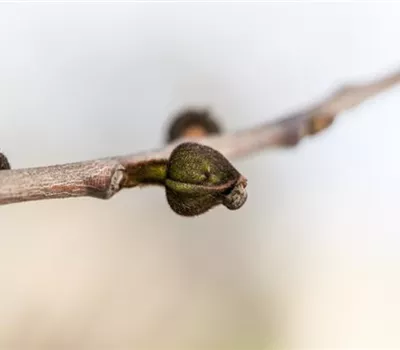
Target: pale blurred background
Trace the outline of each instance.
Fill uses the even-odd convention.
[[[178,217],[168,208],[162,189],[133,189],[119,194],[111,200],[73,199],[16,204],[0,208],[0,349],[174,349],[195,350],[297,348],[400,348],[400,231],[399,210],[400,88],[395,88],[342,115],[331,129],[291,150],[270,151],[233,163],[249,180],[247,204],[235,213],[221,207],[195,219]],[[192,3],[0,4],[0,146],[15,168],[70,162],[133,152],[161,146],[169,117],[186,106],[210,107],[229,131],[248,126],[291,112],[321,98],[344,83],[371,79],[400,67],[400,4]]]

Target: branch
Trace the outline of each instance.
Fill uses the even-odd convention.
[[[302,138],[316,134],[330,126],[338,115],[343,112],[359,105],[368,99],[392,87],[400,82],[400,71],[366,84],[350,85],[344,87],[334,93],[325,100],[313,106],[287,116],[284,116],[274,121],[259,125],[253,128],[238,131],[233,133],[215,137],[210,137],[199,141],[212,147],[219,150],[223,154],[230,159],[240,158],[265,149],[275,147],[289,147],[297,145]]]
[[[33,200],[88,196],[107,200],[123,188],[132,187],[145,184],[157,184],[166,186],[171,153],[180,145],[189,140],[215,149],[224,158],[232,159],[246,156],[270,147],[287,147],[296,145],[305,136],[313,135],[330,126],[338,114],[359,104],[400,82],[400,71],[370,83],[344,87],[322,102],[302,111],[262,125],[232,133],[195,138],[181,138],[160,149],[146,152],[75,163],[43,167],[0,171],[0,205]],[[234,199],[242,206],[246,181],[240,174],[229,181],[229,193],[241,194]],[[194,174],[202,179],[191,180],[190,186],[201,184],[205,175],[208,180],[215,174],[210,172],[214,165],[205,158],[200,160],[206,165],[201,174]],[[218,196],[213,192],[215,202],[212,206],[222,203],[229,207],[218,191]],[[9,169],[7,159],[0,152],[0,168]],[[192,201],[198,190],[188,193],[185,187],[185,201]],[[209,156],[209,147],[204,155]],[[202,152],[201,146],[197,151]],[[206,184],[215,186],[211,182]],[[189,164],[194,159],[189,159]]]

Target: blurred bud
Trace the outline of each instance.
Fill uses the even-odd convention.
[[[207,109],[186,109],[178,114],[172,121],[167,132],[167,144],[181,137],[199,137],[214,134],[218,134],[221,132],[221,128],[214,118]]]
[[[3,170],[10,169],[10,165],[7,158],[4,154],[0,152],[0,170]]]
[[[222,204],[232,210],[239,209],[245,202],[247,198],[247,193],[245,189],[247,181],[230,163],[221,153],[207,146],[194,143],[182,143],[173,150],[168,162],[167,176],[165,181],[166,193],[168,202],[171,208],[177,213],[184,216],[193,216],[202,214],[217,205]]]

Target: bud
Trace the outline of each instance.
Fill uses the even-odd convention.
[[[177,115],[172,121],[168,129],[167,134],[167,143],[170,143],[175,140],[182,137],[199,137],[209,135],[219,134],[221,131],[221,127],[209,110],[205,109],[198,109],[192,108],[190,109],[186,109],[177,114]]]
[[[167,172],[165,183],[167,199],[170,206],[176,213],[185,216],[193,216],[202,214],[217,205],[222,204],[231,210],[239,209],[245,202],[247,198],[247,193],[245,189],[247,181],[231,164],[221,153],[207,146],[194,143],[182,143],[174,149],[168,161]]]
[[[4,154],[0,152],[0,170],[5,170],[10,169],[10,165],[7,158]]]

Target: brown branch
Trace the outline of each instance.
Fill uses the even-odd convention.
[[[180,139],[161,149],[135,154],[69,164],[44,167],[0,171],[0,204],[4,204],[43,199],[87,196],[106,199],[111,197],[121,189],[141,182],[128,177],[127,169],[131,170],[136,167],[145,165],[157,160],[162,160],[166,162],[174,148],[188,139]],[[296,145],[303,137],[316,134],[331,125],[337,115],[344,111],[356,106],[373,96],[400,82],[400,71],[368,84],[347,86],[337,92],[322,102],[301,112],[253,128],[225,134],[200,138],[190,138],[191,141],[206,145],[217,150],[229,159],[243,157],[252,153],[271,147],[286,147]],[[0,152],[0,164],[8,164]]]
[[[0,204],[4,204],[43,199],[88,196],[107,199],[119,190],[123,176],[124,170],[123,166],[114,160],[96,160],[84,162],[44,167],[0,171]]]

